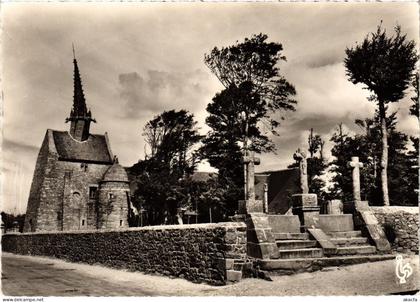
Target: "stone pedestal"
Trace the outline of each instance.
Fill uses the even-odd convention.
[[[332,200],[327,202],[327,214],[331,214],[335,215],[339,214],[343,214],[343,204],[341,200]]]
[[[319,222],[320,208],[317,201],[317,194],[312,194],[306,193],[308,194],[296,194],[292,196],[293,200],[293,206],[292,210],[294,215],[298,215],[301,225],[304,229],[311,228],[315,227],[315,228],[319,227]]]
[[[254,199],[255,200],[240,200],[238,203],[238,212],[239,214],[258,213],[262,213],[264,212],[263,201]]]

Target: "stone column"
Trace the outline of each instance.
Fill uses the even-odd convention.
[[[305,152],[298,149],[293,156],[295,160],[299,162],[300,180],[300,187],[302,194],[306,194],[309,193],[308,183],[307,174],[307,165],[306,154]]]
[[[245,200],[240,200],[238,210],[239,215],[235,215],[234,220],[245,221],[247,228],[247,255],[254,258],[264,259],[275,258],[279,258],[279,253],[277,245],[268,220],[268,215],[264,213],[263,200],[257,200],[255,194],[255,165],[258,165],[260,162],[259,158],[254,158],[254,152],[245,152],[245,156],[243,158],[244,167],[245,195]]]
[[[317,195],[309,193],[308,185],[307,172],[307,168],[306,153],[298,149],[293,158],[299,162],[300,178],[300,184],[301,194],[295,194],[292,196],[293,200],[293,207],[292,211],[294,215],[298,215],[303,229],[318,227],[319,221],[320,207],[318,206]]]
[[[391,248],[383,229],[379,224],[376,217],[371,211],[367,201],[362,201],[360,191],[360,168],[364,165],[360,162],[358,157],[352,157],[350,162],[348,162],[348,166],[353,168],[352,174],[353,182],[353,189],[354,201],[352,204],[353,208],[352,209],[354,223],[356,227],[362,230],[375,245],[378,251],[384,252],[388,252]]]
[[[363,167],[363,163],[359,162],[359,158],[357,157],[352,157],[350,162],[348,162],[348,166],[353,168],[352,172],[353,186],[353,195],[354,201],[361,201],[360,186],[360,168]]]
[[[268,214],[268,184],[266,183],[264,183],[264,199],[263,197],[264,203],[264,212]]]
[[[245,200],[239,200],[239,208],[238,210],[239,214],[245,214],[253,212],[262,213],[263,211],[263,200],[255,200],[255,165],[260,165],[260,159],[254,156],[254,152],[250,152],[250,154],[243,157],[244,168],[245,172],[245,178],[244,180],[246,185],[245,188]],[[249,154],[247,151],[245,154]]]

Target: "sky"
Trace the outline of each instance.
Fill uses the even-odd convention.
[[[92,133],[108,133],[113,152],[124,166],[129,166],[144,158],[145,145],[142,130],[146,122],[165,110],[186,109],[193,113],[203,135],[208,131],[205,121],[207,105],[215,94],[223,88],[217,79],[203,63],[204,54],[210,52],[213,47],[228,46],[260,32],[267,34],[269,41],[282,43],[287,62],[280,62],[280,73],[296,87],[298,104],[295,112],[279,113],[286,117],[278,131],[280,135],[272,138],[277,147],[276,153],[260,154],[261,164],[256,171],[282,169],[292,162],[292,154],[298,148],[306,148],[309,128],[312,128],[326,140],[326,158],[331,144],[328,139],[341,121],[349,132],[356,131],[353,121],[357,118],[373,117],[375,105],[367,100],[368,92],[362,85],[354,85],[347,80],[343,63],[346,47],[353,46],[376,28],[380,21],[390,34],[398,23],[409,38],[418,42],[419,30],[418,4],[413,2],[369,3],[301,3],[287,3],[53,3],[3,3],[1,12],[2,32],[2,129],[2,210],[24,214],[38,152],[47,129],[68,130],[70,125],[63,123],[70,113],[73,95],[72,43],[74,43],[87,103],[97,121],[91,128]],[[391,109],[398,110],[398,129],[410,135],[417,135],[419,131],[416,119],[408,115],[409,95]],[[205,162],[198,167],[202,171],[210,171],[211,167]]]

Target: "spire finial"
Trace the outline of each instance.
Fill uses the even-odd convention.
[[[72,42],[72,46],[73,56],[74,60],[76,60],[75,57],[75,52],[74,45]]]

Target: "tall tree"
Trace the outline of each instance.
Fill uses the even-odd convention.
[[[419,100],[420,96],[419,85],[419,75],[417,72],[414,77],[412,82],[412,86],[414,91],[414,94],[411,99],[412,103],[411,107],[410,108],[410,114],[416,116],[419,120]]]
[[[190,207],[191,200],[188,188],[190,184],[189,177],[194,171],[199,158],[194,150],[195,146],[201,139],[193,115],[184,110],[177,111],[171,110],[165,111],[148,122],[144,128],[143,134],[146,138],[146,141],[149,145],[150,153],[145,160],[142,160],[129,169],[130,174],[134,176],[137,188],[132,202],[139,212],[144,208],[146,212],[147,223],[152,224],[173,223],[177,223],[177,215],[180,208]]]
[[[220,48],[215,47],[210,53],[205,55],[205,63],[221,82],[231,95],[240,94],[235,97],[235,102],[242,105],[237,108],[243,111],[238,112],[237,120],[242,126],[242,138],[246,144],[247,135],[258,140],[258,136],[248,132],[252,127],[256,127],[257,122],[263,122],[268,129],[274,133],[276,128],[279,126],[279,121],[271,113],[290,110],[295,110],[296,100],[292,99],[296,92],[294,86],[287,81],[280,73],[279,63],[287,59],[282,54],[283,47],[281,43],[271,42],[267,42],[268,36],[261,33],[247,38],[243,42],[227,47]],[[260,106],[254,106],[253,102],[259,102]],[[253,111],[254,107],[259,107],[257,111]]]
[[[363,199],[368,200],[371,205],[380,205],[382,193],[381,191],[380,170],[378,163],[381,156],[381,126],[378,112],[376,112],[374,119],[356,120],[355,123],[361,127],[362,132],[353,136],[345,133],[339,127],[330,140],[335,144],[331,151],[334,158],[330,165],[330,171],[333,172],[332,185],[329,196],[332,199],[338,198],[347,201],[353,201],[351,169],[348,168],[347,163],[352,156],[358,156],[364,164],[361,175],[361,194]],[[416,170],[410,168],[417,159],[415,156],[415,151],[409,151],[407,147],[409,143],[407,135],[400,132],[396,129],[396,111],[388,116],[386,120],[390,145],[394,146],[389,150],[389,160],[390,164],[388,172],[390,176],[389,185],[390,204],[395,205],[413,205],[417,203],[417,199],[415,195],[415,189],[418,185],[418,176]]]
[[[347,75],[353,84],[361,83],[374,94],[370,99],[378,104],[382,139],[382,150],[380,163],[381,169],[381,186],[384,205],[389,206],[388,179],[387,173],[388,165],[388,135],[386,125],[386,105],[393,102],[397,102],[404,97],[405,91],[411,83],[417,60],[416,46],[414,41],[408,41],[406,35],[402,35],[400,26],[395,27],[395,36],[388,37],[385,30],[379,24],[377,31],[365,37],[364,41],[354,47],[346,49],[346,57],[344,61]]]
[[[157,159],[166,164],[167,168],[172,170],[172,172],[178,172],[180,177],[192,173],[197,162],[197,156],[191,147],[201,140],[201,136],[199,134],[192,114],[190,114],[185,110],[176,111],[172,110],[165,111],[148,122],[142,131],[151,153],[147,156]]]
[[[280,124],[279,120],[283,119],[283,116],[277,116],[281,112],[295,110],[296,101],[292,98],[296,93],[295,89],[280,73],[279,62],[287,60],[282,54],[283,48],[281,44],[267,41],[267,35],[259,34],[228,47],[219,48],[215,47],[210,53],[205,55],[205,63],[225,87],[223,91],[217,94],[207,108],[209,115],[205,121],[211,129],[206,138],[202,150],[203,157],[208,159],[211,165],[219,169],[219,179],[220,185],[229,186],[225,196],[230,200],[227,207],[230,215],[237,207],[237,200],[243,197],[243,171],[241,165],[241,159],[244,149],[251,149],[257,152],[267,152],[274,151],[275,147],[268,135],[270,133],[277,134],[276,129]],[[250,140],[252,145],[248,145]]]

